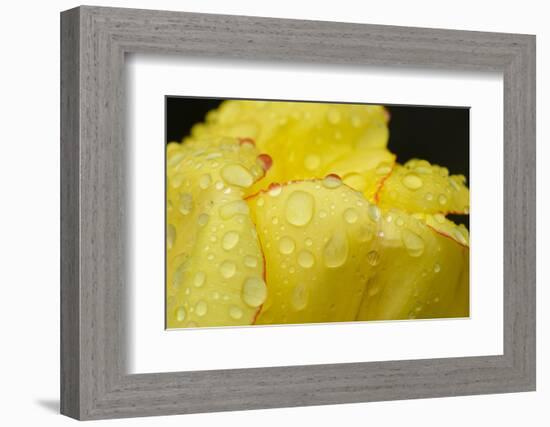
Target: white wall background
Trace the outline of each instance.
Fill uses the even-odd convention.
[[[5,2],[2,9],[1,41],[3,50],[0,83],[0,279],[0,322],[2,334],[0,357],[2,372],[0,376],[0,424],[10,426],[26,425],[61,426],[74,422],[58,414],[59,352],[59,11],[79,5],[77,1]],[[450,2],[421,0],[411,1],[362,2],[357,0],[322,1],[194,0],[121,1],[94,1],[98,5],[324,20],[491,31],[529,33],[537,35],[538,77],[538,218],[549,216],[549,170],[544,168],[544,159],[549,160],[549,148],[543,143],[549,139],[549,125],[543,121],[550,113],[547,77],[550,73],[550,30],[544,2],[535,0],[485,2],[465,0]],[[346,424],[428,426],[460,426],[487,423],[500,426],[542,426],[550,423],[550,370],[547,362],[550,346],[548,298],[550,291],[544,286],[549,279],[549,272],[542,269],[550,254],[548,221],[538,221],[538,392],[527,393],[299,408],[109,421],[109,425],[131,426],[166,425],[228,426],[240,424],[245,426],[298,425],[332,426]]]

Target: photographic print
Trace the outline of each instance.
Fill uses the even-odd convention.
[[[166,325],[168,329],[211,327],[452,318],[469,317],[469,108],[459,107],[433,107],[313,102],[198,98],[166,96]]]

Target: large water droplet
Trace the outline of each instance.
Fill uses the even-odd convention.
[[[303,191],[294,191],[287,199],[285,211],[286,220],[291,224],[297,226],[303,226],[309,223],[312,219],[314,208],[314,199],[312,195]]]
[[[179,210],[182,215],[186,215],[190,213],[193,207],[193,202],[192,195],[188,193],[182,193],[180,196]]]
[[[409,254],[414,257],[418,257],[423,254],[425,244],[421,236],[409,230],[405,229],[401,233],[402,241]]]
[[[351,224],[355,223],[358,219],[359,216],[358,215],[356,210],[352,208],[348,208],[344,213],[344,218],[347,223]]]
[[[176,238],[176,230],[173,224],[168,224],[167,229],[167,243],[168,249],[171,249],[173,246],[175,242]]]
[[[279,251],[283,254],[287,255],[292,253],[294,251],[295,247],[295,243],[293,239],[287,236],[284,237],[283,236],[279,242]]]
[[[297,261],[300,266],[304,268],[310,268],[313,266],[314,262],[314,257],[312,253],[306,250],[303,250],[298,253]]]
[[[220,215],[222,219],[229,219],[238,214],[248,215],[249,211],[249,208],[247,204],[244,200],[236,200],[223,205],[220,209]]]
[[[202,317],[202,316],[206,315],[208,310],[208,306],[206,302],[201,300],[195,305],[195,312],[197,315]]]
[[[368,208],[368,214],[370,218],[374,221],[379,221],[381,214],[380,210],[377,205],[371,204]]]
[[[178,322],[182,322],[185,320],[186,316],[186,311],[184,307],[182,306],[180,306],[176,311],[176,319]]]
[[[252,307],[257,307],[263,304],[267,297],[267,288],[265,282],[261,278],[257,277],[249,277],[244,283],[242,290],[242,298],[244,302],[248,305]]]
[[[378,251],[374,250],[371,251],[367,253],[367,261],[370,265],[375,266],[379,264],[380,260],[380,255]]]
[[[204,284],[206,279],[206,275],[204,272],[200,271],[198,271],[195,275],[193,281],[194,286],[197,287],[202,287]]]
[[[224,261],[220,266],[220,273],[223,277],[227,279],[233,277],[236,271],[236,265],[234,262],[230,261]]]
[[[231,306],[229,309],[229,315],[232,319],[237,320],[241,319],[243,315],[243,312],[241,308],[237,306]]]
[[[203,174],[199,179],[199,187],[202,189],[206,189],[210,186],[211,182],[211,176],[208,174]]]
[[[229,184],[245,188],[249,187],[253,184],[254,180],[253,175],[246,168],[239,164],[228,164],[222,168],[221,173],[222,178]]]
[[[308,300],[308,288],[304,283],[300,283],[293,288],[291,299],[291,303],[293,307],[297,310],[302,310],[306,307]]]
[[[332,236],[326,244],[323,253],[324,257],[324,261],[327,267],[331,268],[335,268],[339,267],[345,263],[348,257],[349,247],[347,237],[343,231],[337,230]]]
[[[228,251],[232,249],[238,244],[239,240],[239,234],[234,231],[230,231],[224,234],[222,241],[222,245],[223,249]]]
[[[402,182],[405,187],[411,190],[417,190],[423,186],[423,182],[421,178],[417,175],[412,173],[409,173],[402,178]]]

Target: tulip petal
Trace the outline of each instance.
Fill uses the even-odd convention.
[[[217,138],[206,140],[197,140],[184,144],[168,144],[167,153],[167,328],[251,324],[265,298],[265,291],[263,257],[255,229],[250,217],[248,206],[243,200],[246,191],[265,173],[257,161],[258,151],[253,145],[241,144],[235,138]]]
[[[398,208],[412,213],[416,212],[427,213],[448,213],[467,214],[469,210],[469,191],[465,184],[465,178],[461,175],[449,175],[447,169],[436,165],[431,165],[428,161],[415,159],[407,162],[403,166],[397,164],[376,195],[376,200],[382,208]]]
[[[331,173],[339,174],[338,169],[342,169],[343,159],[351,159],[360,154],[362,159],[372,167],[368,171],[374,171],[380,162],[393,162],[393,155],[385,149],[388,139],[387,112],[382,106],[364,105],[291,102],[231,101],[225,101],[218,109],[208,113],[206,122],[195,126],[192,132],[193,138],[212,135],[226,135],[253,139],[260,151],[269,153],[273,160],[273,166],[260,185],[254,186],[254,191],[260,191],[266,184],[322,177]],[[377,183],[369,182],[370,187]]]
[[[376,214],[369,215],[368,203],[360,193],[346,186],[338,178],[330,177],[325,180],[302,181],[272,186],[269,191],[260,193],[248,199],[253,219],[258,229],[266,261],[266,280],[270,293],[257,319],[257,324],[301,323],[342,321],[350,321],[355,319],[365,287],[373,268],[365,261],[368,251],[368,242],[373,240],[376,228]]]
[[[386,212],[379,231],[384,237],[377,240],[378,247],[373,249],[380,254],[378,266],[367,287],[366,297],[362,301],[357,320],[388,320],[420,318],[466,317],[469,312],[469,250],[462,226],[458,226],[438,215],[443,221],[436,220],[430,215],[416,214],[412,216],[402,211],[393,209]],[[460,236],[458,241],[453,236]]]

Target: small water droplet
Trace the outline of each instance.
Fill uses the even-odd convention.
[[[259,197],[256,202],[256,204],[259,208],[260,207],[264,206],[265,202],[263,198],[261,197]]]
[[[367,255],[367,261],[371,266],[375,266],[379,264],[380,260],[380,256],[379,252],[375,250],[371,250]]]
[[[309,154],[305,157],[304,162],[304,164],[305,168],[311,171],[315,170],[320,166],[321,160],[319,156],[315,154]]]
[[[201,317],[207,314],[208,308],[208,306],[206,302],[201,300],[195,305],[195,313],[199,316]]]
[[[176,240],[176,229],[173,224],[168,224],[167,229],[167,238],[166,236],[168,249],[172,248]]]
[[[330,268],[336,268],[342,266],[346,261],[348,257],[349,247],[347,237],[343,231],[337,230],[325,245],[323,253],[325,265]]]
[[[368,208],[368,214],[370,218],[374,221],[379,221],[381,214],[380,210],[377,205],[371,204],[370,204]]]
[[[428,201],[432,201],[433,199],[433,194],[429,192],[427,194],[426,192],[425,199]]]
[[[184,307],[182,306],[180,306],[176,311],[176,318],[178,322],[182,322],[185,320],[186,316],[186,311]]]
[[[439,223],[442,224],[445,222],[445,218],[443,214],[438,213],[433,215],[434,219]]]
[[[252,307],[257,307],[263,304],[267,297],[267,288],[265,282],[261,278],[257,277],[248,277],[244,283],[242,290],[242,298],[244,302],[248,305]]]
[[[376,174],[379,175],[385,175],[389,174],[392,170],[392,169],[391,165],[387,164],[381,164],[376,170]]]
[[[182,215],[186,215],[190,213],[193,207],[193,202],[192,195],[188,193],[182,193],[180,196],[179,210]]]
[[[229,231],[223,236],[222,245],[223,249],[227,251],[232,249],[238,244],[239,240],[239,235],[237,232],[233,231]]]
[[[322,182],[323,186],[328,189],[334,189],[339,187],[342,185],[342,181],[339,176],[332,174],[330,174],[325,177]]]
[[[244,200],[235,200],[224,205],[220,208],[219,212],[222,219],[229,219],[238,214],[249,215],[249,208],[247,204]]]
[[[314,257],[312,253],[306,250],[303,250],[298,253],[297,261],[300,266],[304,268],[310,268],[313,266],[314,262]]]
[[[417,190],[423,186],[423,182],[421,178],[417,175],[412,173],[409,173],[402,178],[402,182],[404,186],[410,190]]]
[[[244,259],[244,264],[245,266],[250,268],[254,268],[257,266],[258,262],[256,257],[247,255]]]
[[[294,308],[299,311],[304,309],[306,307],[308,300],[308,288],[304,283],[300,283],[293,288],[291,299],[291,303]]]
[[[401,235],[402,241],[410,256],[418,257],[423,254],[425,244],[421,236],[407,229],[402,229]]]
[[[434,271],[435,273],[439,273],[441,271],[441,267],[439,263],[435,263],[434,267]]]
[[[295,191],[287,198],[285,209],[285,216],[287,221],[291,224],[297,226],[303,226],[309,223],[312,219],[314,208],[314,199],[312,195],[303,191]]]
[[[202,287],[204,284],[206,279],[206,275],[204,272],[200,271],[199,271],[195,274],[194,278],[193,283],[195,287]]]
[[[213,292],[212,296],[214,300],[219,300],[220,296],[219,292],[215,291],[216,292]]]
[[[272,224],[276,225],[276,223],[277,225],[279,221],[278,217],[272,217],[272,221],[271,219]]]
[[[211,182],[211,176],[208,174],[203,174],[199,179],[199,187],[202,189],[206,189],[210,186]]]
[[[253,184],[254,180],[253,176],[248,169],[239,164],[228,164],[222,168],[221,173],[222,178],[229,184],[244,188],[248,188]]]
[[[293,239],[287,236],[283,237],[282,237],[279,243],[279,251],[283,254],[287,255],[292,253],[294,251],[295,247],[295,243]]]
[[[234,262],[225,260],[220,266],[220,270],[219,268],[220,273],[223,277],[227,279],[231,278],[235,274],[236,270],[236,265]]]
[[[328,214],[327,213],[325,210],[320,210],[319,212],[319,216],[321,219],[326,218]]]
[[[312,246],[313,244],[313,242],[311,238],[306,238],[305,241],[306,246]]]
[[[348,208],[344,213],[344,218],[347,223],[351,224],[355,223],[358,219],[359,217],[356,210],[352,208]]]
[[[276,197],[280,195],[282,191],[282,186],[279,184],[273,184],[269,187],[268,192],[268,194],[272,197]]]
[[[438,198],[438,200],[439,204],[444,205],[446,204],[448,200],[446,196],[444,194],[440,194]]]
[[[231,306],[229,309],[229,315],[232,319],[237,320],[241,319],[243,315],[243,312],[241,308],[237,306]]]
[[[216,190],[221,191],[224,187],[224,185],[222,181],[217,181],[215,184],[215,186]]]
[[[199,226],[205,226],[209,221],[209,215],[205,213],[203,213],[198,216],[198,220],[197,221]]]

